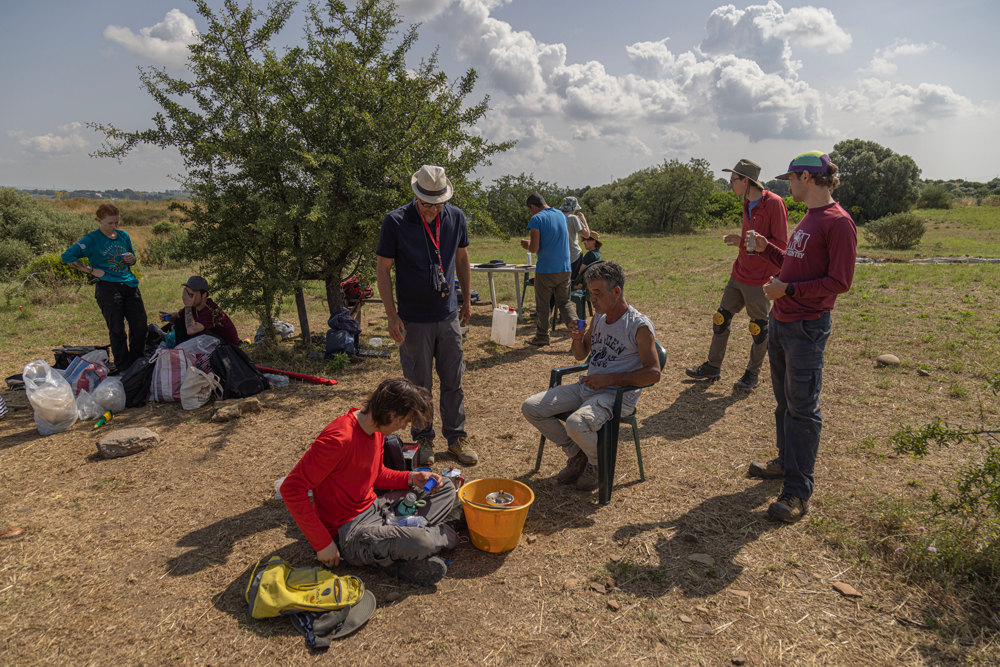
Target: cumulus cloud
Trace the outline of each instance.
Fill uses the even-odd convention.
[[[897,72],[898,66],[892,61],[899,56],[914,56],[939,47],[936,42],[922,43],[913,43],[907,40],[897,40],[887,48],[877,50],[868,66],[859,71],[879,77],[891,76]]]
[[[60,134],[49,133],[44,135],[30,136],[23,132],[7,130],[8,136],[16,139],[26,153],[42,156],[53,156],[68,155],[81,152],[87,149],[88,141],[77,132],[83,127],[78,121],[69,124],[57,126]]]
[[[667,125],[659,128],[658,133],[662,139],[662,146],[665,151],[670,152],[682,152],[692,147],[700,142],[700,136],[695,132],[683,129],[673,125]]]
[[[570,143],[557,138],[550,134],[538,118],[520,118],[505,112],[501,107],[496,113],[492,113],[482,122],[476,125],[474,132],[491,140],[499,141],[516,140],[517,144],[504,155],[511,157],[540,159],[551,153],[571,153],[572,149]]]
[[[103,33],[105,38],[125,46],[132,54],[150,60],[156,64],[172,68],[183,68],[187,63],[190,45],[198,43],[200,40],[194,20],[178,9],[172,9],[166,15],[163,21],[150,27],[141,28],[138,34],[133,33],[131,28],[109,25]]]
[[[868,114],[872,119],[872,125],[891,135],[913,134],[927,130],[935,121],[977,114],[983,111],[967,98],[957,93],[950,86],[923,83],[915,87],[872,78],[861,81],[858,90],[844,92],[834,98],[834,104],[841,110]]]

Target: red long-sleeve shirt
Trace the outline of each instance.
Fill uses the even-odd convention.
[[[795,296],[785,296],[775,300],[771,309],[775,319],[782,322],[814,320],[833,310],[837,295],[849,291],[853,280],[856,260],[857,234],[855,223],[847,212],[836,202],[826,206],[810,209],[795,228],[785,250],[778,249],[773,243],[769,243],[763,254],[781,268],[778,278],[781,282],[794,284]]]
[[[359,424],[356,417],[357,408],[352,408],[349,412],[330,423],[321,433],[289,474],[280,489],[281,496],[297,524],[314,549],[318,552],[330,545],[337,530],[370,506],[376,497],[373,489],[403,489],[408,487],[409,472],[386,469],[383,464],[384,436],[379,432],[369,436]],[[308,490],[313,490],[313,503],[309,503]]]
[[[748,231],[752,228],[756,233],[764,236],[779,249],[784,250],[788,240],[788,214],[783,199],[771,191],[764,190],[761,198],[750,213],[749,201],[743,200],[742,237],[745,241]],[[764,286],[781,266],[762,254],[747,255],[745,245],[742,241],[738,249],[738,254],[732,268],[731,277],[742,284],[754,286]]]

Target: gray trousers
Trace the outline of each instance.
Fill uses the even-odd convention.
[[[571,384],[557,386],[531,396],[522,403],[521,411],[524,417],[548,440],[560,446],[569,459],[582,450],[587,456],[589,462],[596,465],[598,432],[612,416],[616,390],[607,390],[584,397],[582,393],[582,386],[578,381]],[[623,403],[622,414],[626,416],[634,412],[636,406]],[[566,412],[574,413],[564,423],[554,416]]]
[[[428,521],[427,527],[406,527],[386,524],[386,518],[398,500],[407,494],[408,489],[392,491],[378,497],[369,507],[338,531],[338,547],[343,559],[351,565],[371,565],[388,566],[394,561],[403,561],[427,558],[446,548],[455,548],[458,544],[458,536],[451,526],[443,525],[458,500],[455,486],[450,478],[443,478],[439,492],[427,496],[426,505],[418,509],[417,515],[425,517]]]
[[[577,318],[570,297],[570,272],[561,272],[559,273],[536,273],[534,279],[534,286],[536,309],[536,337],[541,340],[549,340],[549,327],[550,301],[554,296],[555,306],[561,313],[563,322],[567,324]]]
[[[750,286],[730,278],[726,286],[720,306],[734,315],[746,308],[749,319],[768,321],[770,302],[764,294],[762,286]],[[720,335],[713,332],[713,336],[708,357],[708,363],[715,368],[721,368],[725,355],[732,321],[729,326]],[[760,343],[752,343],[749,361],[746,370],[753,375],[759,375],[767,350],[767,339]]]
[[[465,366],[458,316],[450,320],[432,323],[413,323],[404,321],[405,337],[400,349],[400,358],[404,378],[432,392],[433,382],[432,372],[435,365],[440,382],[440,411],[443,434],[450,446],[457,438],[466,436],[465,425],[464,393],[462,382]],[[420,437],[435,437],[433,423],[421,426],[414,425],[410,430],[414,440]]]

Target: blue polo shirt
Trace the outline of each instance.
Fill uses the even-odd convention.
[[[133,287],[138,286],[138,280],[122,257],[125,252],[134,253],[128,232],[116,229],[116,239],[111,239],[98,229],[86,235],[79,241],[64,252],[61,257],[62,261],[66,263],[71,263],[85,257],[92,267],[101,269],[106,273],[99,279],[103,281],[123,283],[128,286]]]
[[[455,261],[457,249],[469,246],[469,240],[465,215],[459,208],[446,204],[440,213],[440,250],[446,282],[451,287],[450,294],[444,298],[434,286],[431,264],[437,261],[434,246],[413,201],[389,213],[382,221],[376,256],[393,259],[396,272],[395,281],[397,312],[403,321],[423,323],[447,321],[458,316],[458,310],[455,283]],[[435,224],[433,220],[429,223],[430,233],[435,233]]]
[[[536,273],[559,273],[571,271],[569,239],[565,215],[559,210],[550,207],[542,210],[532,216],[529,222],[528,229],[537,229],[540,233],[539,248],[537,252]]]

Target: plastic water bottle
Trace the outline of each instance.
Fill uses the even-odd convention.
[[[382,345],[382,339],[379,337],[374,337],[369,340],[369,346],[372,347],[381,347]]]
[[[414,515],[403,517],[398,520],[396,525],[407,527],[424,527],[429,523],[425,517]]]

